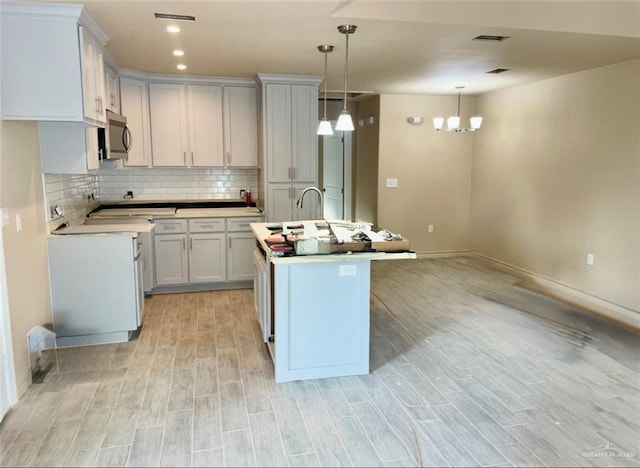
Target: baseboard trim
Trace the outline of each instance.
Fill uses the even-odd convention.
[[[472,253],[468,250],[453,250],[449,251],[442,251],[426,252],[422,252],[416,253],[418,259],[431,258],[457,257],[468,256]]]
[[[519,285],[525,288],[548,296],[584,310],[589,313],[614,323],[640,335],[640,312],[589,294],[559,282],[527,270],[475,252],[469,252],[472,256],[487,263],[494,268],[514,275],[526,281]]]

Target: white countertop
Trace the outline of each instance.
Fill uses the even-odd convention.
[[[417,258],[416,253],[411,251],[403,252],[382,252],[378,251],[374,252],[367,251],[363,252],[353,252],[311,255],[281,256],[273,255],[271,250],[265,240],[274,234],[266,227],[281,224],[288,226],[294,226],[302,224],[307,232],[316,230],[316,223],[323,223],[326,221],[318,220],[308,220],[306,221],[290,221],[282,223],[251,223],[250,227],[255,236],[272,263],[307,263],[330,262],[350,262],[362,260],[384,260],[407,259],[413,259]]]
[[[91,234],[107,234],[105,233],[130,235],[136,238],[139,232],[151,232],[155,227],[155,225],[151,223],[137,223],[135,224],[116,224],[74,225],[61,228],[51,233],[51,235]]]
[[[253,207],[240,207],[236,208],[187,208],[177,209],[175,213],[175,218],[206,217],[259,217],[263,214],[260,209]]]

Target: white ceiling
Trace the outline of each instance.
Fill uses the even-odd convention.
[[[379,93],[452,94],[456,85],[465,85],[465,94],[476,94],[633,59],[640,57],[640,1],[431,1],[337,1],[327,0],[305,1],[170,1],[68,0],[64,3],[84,3],[87,9],[109,38],[106,49],[121,67],[150,73],[247,77],[260,73],[323,75],[323,55],[315,48],[321,44],[332,44],[336,47],[329,57],[328,89],[343,90],[345,37],[336,30],[338,25],[348,23],[358,25],[357,32],[349,37],[349,90]],[[175,36],[164,31],[170,21],[155,19],[154,12],[197,16],[194,23],[179,22],[183,30]],[[478,34],[511,36],[508,40],[498,43],[470,41]],[[179,46],[186,54],[180,61],[170,53]],[[508,68],[512,71],[497,75],[485,73],[494,68]],[[181,73],[174,67],[182,60],[189,68]]]

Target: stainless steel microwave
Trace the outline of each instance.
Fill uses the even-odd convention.
[[[101,160],[126,159],[133,143],[132,136],[127,126],[127,121],[126,117],[106,110],[106,114],[107,120],[104,128],[98,128],[99,155]]]

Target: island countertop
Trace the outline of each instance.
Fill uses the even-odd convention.
[[[327,222],[323,220],[305,220],[303,221],[291,221],[279,223],[251,223],[250,227],[261,247],[272,263],[276,264],[283,263],[307,263],[330,262],[348,262],[356,260],[385,260],[414,259],[418,257],[415,252],[409,250],[403,251],[397,251],[369,250],[361,251],[355,250],[351,251],[309,255],[302,255],[296,254],[288,256],[281,256],[274,253],[266,239],[278,232],[277,230],[278,226],[282,226],[291,231],[296,232],[301,225],[306,236],[317,234],[318,230],[317,225]],[[345,221],[337,221],[335,222],[348,223]]]

